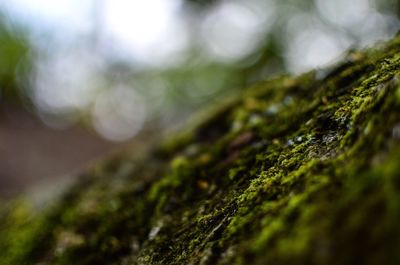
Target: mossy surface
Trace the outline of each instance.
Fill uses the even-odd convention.
[[[400,118],[400,36],[373,49],[348,53],[343,62],[329,69],[313,71],[297,77],[285,76],[261,83],[222,104],[191,130],[151,150],[140,158],[125,154],[115,157],[91,170],[64,196],[44,209],[38,210],[21,200],[9,203],[2,210],[0,220],[0,264],[99,264],[365,264],[400,264]]]

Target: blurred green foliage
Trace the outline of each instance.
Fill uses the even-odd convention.
[[[26,36],[26,32],[12,24],[0,15],[0,87],[1,97],[7,100],[18,100],[23,93],[20,79],[24,77],[30,65],[30,56],[31,48]]]
[[[38,65],[62,49],[55,48],[50,52],[47,46],[40,51],[33,49],[29,32],[13,24],[8,17],[0,14],[0,99],[19,101],[27,99],[32,101],[36,109],[42,114],[49,110],[49,115],[58,116],[74,116],[74,120],[91,125],[93,118],[93,107],[102,92],[114,89],[120,85],[134,89],[149,107],[146,114],[152,123],[178,121],[188,117],[190,113],[213,101],[217,101],[226,94],[242,89],[254,83],[274,75],[290,71],[288,51],[299,31],[315,30],[324,33],[332,39],[344,37],[348,41],[356,44],[360,37],[357,33],[374,35],[380,30],[372,30],[362,33],[358,26],[345,28],[323,17],[320,7],[323,0],[252,1],[236,1],[245,4],[252,2],[260,4],[264,9],[250,11],[255,14],[266,13],[270,14],[270,21],[264,25],[269,29],[261,31],[251,52],[236,60],[227,61],[205,54],[204,41],[200,33],[201,23],[217,6],[235,1],[210,0],[185,0],[182,12],[196,25],[192,28],[194,39],[183,63],[171,67],[147,69],[130,61],[119,61],[115,58],[109,58],[92,47],[97,47],[96,39],[86,36],[78,37],[79,46],[75,43],[71,45],[74,52],[80,49],[74,47],[86,47],[87,52],[99,57],[106,65],[93,70],[95,74],[89,78],[92,83],[82,84],[78,82],[72,82],[71,94],[80,92],[84,98],[91,92],[89,102],[82,107],[73,106],[66,111],[41,109],[40,102],[35,102],[35,81],[39,80],[34,66]],[[370,0],[370,8],[393,21],[390,32],[399,24],[400,5],[398,0]],[[59,98],[70,96],[62,86],[68,84],[70,76],[66,77],[63,71],[60,75],[62,80],[58,83],[53,81],[58,78],[44,72],[52,81],[47,85],[52,92],[42,93],[52,98],[45,100],[55,104]],[[116,112],[124,111],[120,102],[115,106]],[[83,64],[84,58],[78,57],[76,64]],[[300,51],[300,59],[295,57],[295,61],[306,60]],[[364,0],[349,2],[353,7]],[[63,59],[69,57],[68,53],[64,56],[57,56]],[[77,68],[72,67],[71,71],[78,72]],[[84,88],[76,88],[77,83]],[[322,48],[322,54],[328,53]],[[73,99],[82,97],[73,95]],[[46,67],[52,67],[51,63]],[[271,13],[267,12],[270,7]],[[383,18],[378,16],[378,20]]]

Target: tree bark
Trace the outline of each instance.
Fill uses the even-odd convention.
[[[316,70],[296,77],[282,76],[256,85],[210,109],[201,121],[169,140],[150,148],[147,154],[123,153],[92,168],[60,198],[41,208],[22,198],[3,205],[0,221],[0,264],[275,264],[400,264],[400,98],[400,36],[394,39],[370,49],[349,52],[342,62],[328,69]]]

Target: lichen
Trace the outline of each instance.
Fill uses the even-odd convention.
[[[258,84],[227,100],[179,136],[152,148],[141,158],[129,153],[118,156],[88,171],[70,191],[43,210],[28,210],[29,206],[22,199],[5,205],[0,213],[0,264],[285,264],[396,264],[400,263],[400,151],[400,36],[390,41],[366,50],[349,52],[343,62],[328,69],[312,71],[297,77],[283,76]]]

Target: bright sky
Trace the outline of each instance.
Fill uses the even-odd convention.
[[[28,25],[35,30],[52,30],[60,28],[64,30],[69,30],[77,32],[88,29],[88,24],[91,22],[88,19],[89,11],[93,1],[88,0],[84,1],[76,0],[59,0],[55,1],[49,0],[13,0],[9,1],[5,1],[2,5],[6,11],[11,17]]]
[[[181,0],[97,0],[22,0],[13,0],[0,4],[14,20],[21,21],[33,29],[39,43],[47,41],[39,38],[44,34],[48,34],[62,42],[69,38],[75,38],[88,33],[96,25],[93,23],[100,23],[101,28],[99,30],[105,39],[104,43],[112,43],[106,47],[117,53],[123,53],[120,55],[143,63],[166,62],[167,58],[178,57],[180,51],[184,50],[188,43],[188,35],[183,23],[176,14],[182,4]],[[97,21],[96,15],[93,10],[101,11],[100,21]]]
[[[181,5],[181,0],[132,0],[128,1],[124,0],[107,0],[104,6],[104,29],[106,36],[115,41],[121,46],[127,50],[138,60],[145,63],[151,63],[150,58],[155,58],[158,63],[161,61],[165,62],[169,58],[174,57],[174,53],[184,49],[187,44],[187,33],[184,27],[184,23],[177,14]]]

